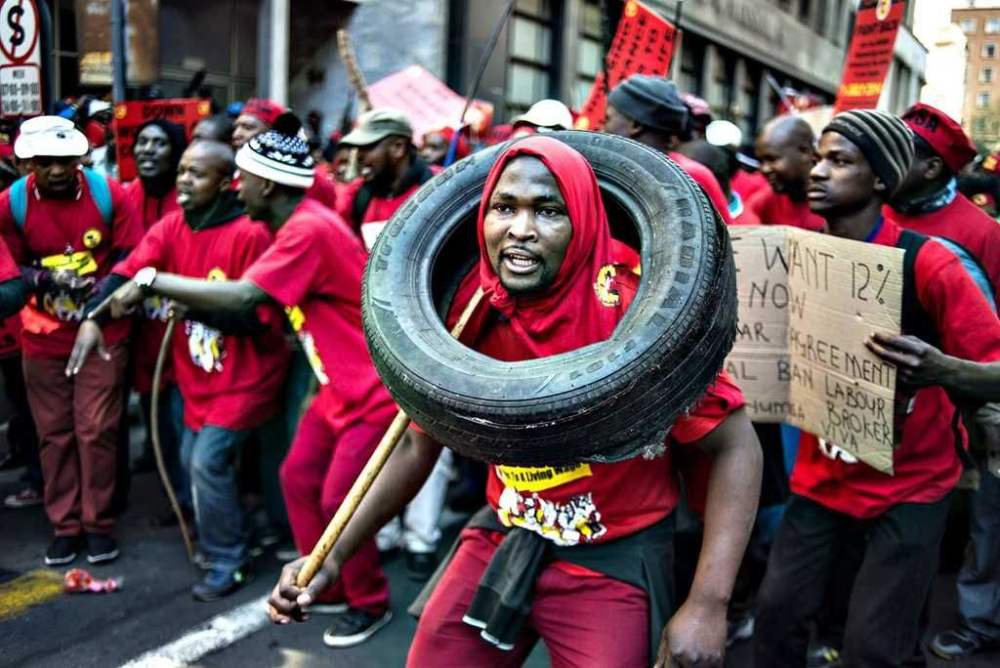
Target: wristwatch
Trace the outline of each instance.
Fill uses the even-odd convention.
[[[146,266],[137,271],[133,279],[136,285],[140,287],[144,294],[148,294],[151,290],[152,285],[156,278],[157,274],[157,269],[151,266]]]

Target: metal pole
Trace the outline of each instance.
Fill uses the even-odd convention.
[[[677,0],[675,7],[674,26],[677,32],[675,38],[674,49],[672,57],[672,62],[670,70],[670,78],[676,82],[681,72],[681,67],[683,48],[683,32],[681,26],[684,0]]]
[[[270,4],[271,32],[271,54],[269,90],[269,97],[279,104],[287,106],[288,102],[289,39],[290,21],[290,0],[271,0]]]
[[[125,101],[127,81],[126,77],[127,67],[125,37],[125,29],[126,11],[124,3],[128,0],[111,0],[112,20],[112,40],[113,98],[116,103]]]

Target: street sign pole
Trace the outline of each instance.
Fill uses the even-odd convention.
[[[112,94],[115,103],[124,102],[126,98],[126,79],[127,65],[125,43],[125,0],[111,0],[112,18],[112,69],[113,73],[112,86]]]

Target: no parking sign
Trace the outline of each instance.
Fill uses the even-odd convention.
[[[0,117],[34,116],[43,113],[40,47],[41,16],[35,0],[0,0]]]

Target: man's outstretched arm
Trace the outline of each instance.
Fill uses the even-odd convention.
[[[662,638],[657,666],[722,666],[726,641],[726,614],[733,587],[755,520],[761,484],[762,454],[758,440],[746,412],[741,409],[732,414],[714,430],[698,442],[702,450],[713,458],[708,490],[703,541],[693,583],[688,597],[668,623]]]
[[[940,385],[953,394],[979,401],[1000,402],[1000,362],[980,363],[962,359],[946,354],[934,346],[914,336],[888,336],[874,333],[866,342],[867,347],[882,359],[893,364],[897,367],[900,380],[912,386],[921,387]]]
[[[190,278],[168,273],[159,273],[147,290],[183,304],[194,311],[238,314],[250,312],[257,306],[270,300],[269,296],[250,281],[243,279],[232,281],[214,281]],[[142,301],[145,293],[133,280],[129,280],[118,288],[106,302],[88,316],[93,319],[103,317],[108,311],[113,318],[122,317]]]

